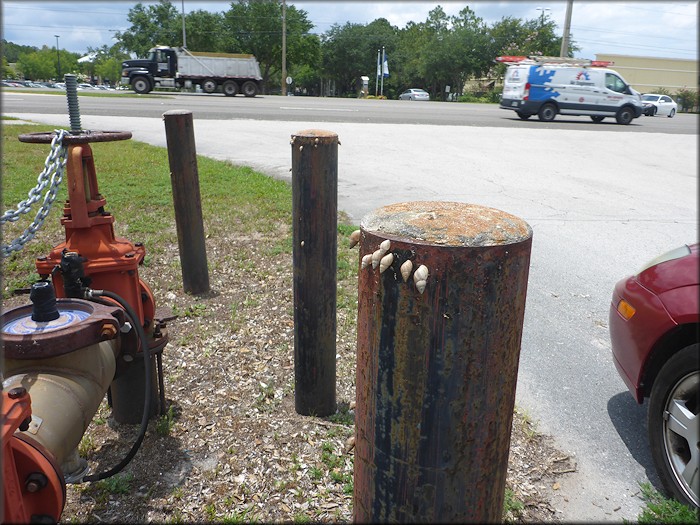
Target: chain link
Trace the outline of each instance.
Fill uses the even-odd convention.
[[[3,244],[1,252],[2,258],[8,257],[12,252],[21,250],[35,235],[42,226],[51,209],[52,205],[56,198],[60,184],[63,178],[67,154],[67,148],[63,143],[63,137],[70,133],[66,130],[55,130],[55,135],[51,143],[51,150],[45,162],[44,169],[38,177],[36,186],[28,192],[28,198],[20,202],[15,209],[6,211],[0,219],[0,225],[9,222],[16,222],[23,214],[27,214],[35,203],[39,201],[44,190],[48,187],[41,206],[32,222],[19,237],[8,244]]]

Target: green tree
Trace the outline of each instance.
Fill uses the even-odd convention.
[[[700,103],[700,95],[698,91],[689,89],[684,87],[677,91],[675,97],[680,107],[680,111],[690,111],[697,110],[697,108]],[[658,93],[661,91],[655,91]]]
[[[225,52],[224,17],[222,13],[211,13],[200,9],[186,14],[185,19],[186,41],[188,50],[195,52]]]
[[[40,50],[23,54],[18,58],[17,66],[24,78],[32,80],[47,80],[53,78],[57,78],[57,58],[56,49],[43,46]],[[60,52],[61,74],[78,71],[78,54],[62,50]]]
[[[131,26],[123,32],[116,32],[115,36],[126,51],[135,53],[138,57],[145,57],[150,49],[157,45],[182,46],[182,25],[181,16],[169,0],[159,0],[158,4],[145,6],[140,3],[130,9],[127,18]]]
[[[88,47],[88,53],[96,56],[92,61],[91,73],[95,76],[99,77],[103,82],[115,85],[119,83],[121,75],[121,63],[129,56],[121,48],[120,44],[109,46],[105,45],[99,48]]]
[[[315,35],[304,35],[300,41],[300,45],[296,48],[295,55],[288,69],[289,75],[294,79],[294,87],[305,91],[310,95],[319,95],[320,93],[322,60],[320,39]]]
[[[50,57],[47,53],[40,51],[22,54],[18,60],[17,65],[24,78],[32,80],[47,79],[54,77],[56,74],[56,65],[55,54]]]
[[[364,54],[360,44],[364,37],[365,25],[348,22],[342,26],[335,24],[324,34],[322,46],[323,52],[323,69],[325,77],[335,82],[336,88],[342,95],[354,91],[358,75],[369,73],[371,80],[376,70],[376,59],[377,53],[376,48],[371,55],[374,65],[367,70],[366,65],[367,58]]]
[[[6,41],[5,39],[2,39],[1,44],[2,52],[2,56],[6,58],[9,63],[14,63],[18,62],[20,55],[38,51],[39,49],[33,46],[25,46]]]
[[[380,18],[367,25],[347,23],[343,26],[335,24],[329,31],[324,34],[322,47],[323,51],[323,65],[324,75],[335,82],[336,89],[341,95],[356,94],[361,76],[368,76],[370,80],[370,93],[374,94],[376,85],[377,60],[382,48],[388,57],[389,69],[390,76],[384,80],[384,89],[385,95],[396,90],[398,74],[395,69],[394,53],[397,48],[397,28],[390,25],[386,19]]]
[[[281,84],[282,52],[282,6],[279,0],[240,0],[232,3],[230,9],[224,13],[224,37],[228,52],[249,53],[255,55],[260,65],[265,89],[269,83]],[[302,51],[308,48],[308,40],[303,38],[313,27],[305,11],[296,9],[293,5],[286,5],[286,32],[287,68],[291,69],[295,63],[303,63]]]

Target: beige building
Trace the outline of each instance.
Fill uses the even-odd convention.
[[[652,93],[658,91],[658,88],[666,88],[672,95],[682,88],[698,91],[698,60],[617,55],[613,54],[596,54],[596,60],[610,61],[615,64],[609,67],[618,72],[636,90],[642,93]]]

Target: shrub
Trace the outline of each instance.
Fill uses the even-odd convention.
[[[684,87],[676,92],[675,98],[679,105],[681,111],[695,111],[700,102],[700,97],[698,91],[688,89]]]

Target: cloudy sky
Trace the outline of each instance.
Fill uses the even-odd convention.
[[[650,1],[633,2],[593,1],[574,0],[571,24],[572,38],[581,49],[576,56],[593,59],[597,53],[693,59],[698,59],[698,2]],[[116,0],[98,2],[56,0],[50,1],[2,0],[2,39],[23,45],[56,47],[57,35],[60,48],[79,53],[85,52],[87,48],[113,44],[114,32],[128,29],[127,13],[139,2]],[[525,20],[540,17],[543,13],[557,24],[559,35],[563,30],[567,2],[489,1],[481,0],[473,2],[371,1],[340,2],[336,1],[303,1],[287,0],[287,4],[306,11],[318,34],[325,32],[334,24],[367,23],[384,16],[392,25],[402,28],[410,21],[423,23],[431,9],[440,4],[448,15],[457,14],[466,4],[488,24],[509,16]],[[213,12],[222,12],[228,9],[230,2],[194,0],[171,0],[180,12],[184,4],[185,12],[201,9]],[[141,4],[153,3],[145,0]]]

